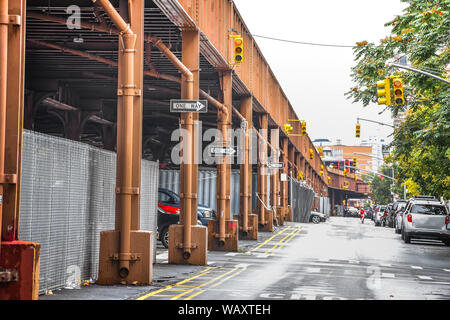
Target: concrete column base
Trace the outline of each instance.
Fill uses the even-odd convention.
[[[262,225],[260,221],[258,221],[258,225],[259,231],[264,232],[273,232],[274,230],[274,212],[271,210],[264,209],[264,221],[265,223],[263,224]],[[253,213],[256,214],[255,210]]]
[[[293,211],[292,206],[288,205],[286,212],[285,221],[289,221],[292,222],[293,220]]]
[[[208,227],[208,249],[214,251],[223,251],[238,252],[238,233],[239,225],[238,220],[225,220],[225,235],[226,235],[224,243],[219,242],[219,236],[220,220],[210,220]]]
[[[284,224],[285,219],[285,215],[284,211],[285,211],[283,207],[278,207],[274,208],[275,213],[274,215],[277,221],[277,225],[279,226],[283,226]]]
[[[40,244],[26,241],[4,241],[6,242],[1,242],[0,271],[9,271],[7,274],[11,281],[4,282],[0,282],[0,300],[38,300],[39,280],[40,250]]]
[[[186,260],[182,246],[184,238],[184,225],[169,225],[169,251],[168,262],[172,264],[204,265],[207,265],[207,227],[197,225],[191,227],[191,242],[192,246],[190,255]]]
[[[129,284],[148,285],[152,283],[152,232],[144,231],[131,231],[130,236],[130,254],[135,255],[130,262],[128,277],[122,278],[119,275],[119,265],[118,254],[120,251],[120,231],[112,230],[100,232],[100,242],[99,271],[97,284],[105,285],[120,284]]]
[[[234,215],[234,220],[238,220],[239,224],[239,239],[244,240],[257,240],[258,238],[258,216],[254,214],[249,214],[248,217],[248,224],[249,230],[245,233],[243,232],[242,227],[243,225],[242,220],[242,216],[240,215]]]

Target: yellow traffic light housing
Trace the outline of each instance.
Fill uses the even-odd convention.
[[[322,158],[323,158],[323,147],[318,147],[319,156]],[[322,165],[322,169],[323,171],[323,167]]]
[[[293,127],[289,124],[284,124],[284,129],[286,134],[289,136],[291,131],[293,130]]]
[[[357,166],[357,160],[355,156],[353,159],[352,166],[355,167]]]
[[[229,37],[233,39],[233,52],[234,62],[228,63],[231,65],[238,65],[242,63],[243,59],[243,37],[240,35],[232,35]]]
[[[360,136],[360,125],[358,122],[356,125],[356,137],[359,138]]]
[[[396,106],[400,106],[405,104],[404,94],[403,89],[403,83],[401,78],[394,78],[393,81],[394,99],[394,103]]]
[[[391,104],[390,82],[390,81],[389,77],[384,79],[386,80],[378,81],[376,85],[377,85],[378,91],[377,89],[378,103],[379,105],[383,105],[390,106]]]
[[[302,121],[301,124],[301,132],[302,136],[306,136],[307,135],[306,128],[306,121]]]
[[[331,182],[331,177],[330,176],[326,177],[328,178],[328,184],[332,183]]]
[[[322,176],[324,173],[324,167],[325,166],[321,165],[321,168],[319,172],[319,176]]]
[[[303,178],[303,173],[300,171],[298,171],[298,180],[302,180]]]
[[[312,160],[313,160],[314,156],[314,152],[313,149],[310,148],[309,153],[310,151],[310,155],[309,159]]]

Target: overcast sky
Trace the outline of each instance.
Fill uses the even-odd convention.
[[[334,144],[338,138],[348,145],[354,145],[358,142],[355,136],[356,117],[365,118],[392,124],[391,113],[387,109],[382,115],[377,114],[385,108],[374,103],[366,107],[346,99],[344,95],[353,85],[350,76],[351,68],[354,64],[352,49],[314,46],[281,42],[255,37],[256,41],[300,119],[306,120],[308,133],[312,140],[320,138],[329,138]],[[252,34],[297,41],[332,44],[353,45],[358,41],[378,41],[391,33],[389,28],[385,28],[384,24],[399,15],[406,6],[398,0],[347,0],[343,1],[329,0],[314,1],[292,0],[234,0],[237,7],[247,26]],[[361,139],[366,139],[371,135],[391,141],[387,136],[392,133],[392,128],[367,122],[361,122]]]

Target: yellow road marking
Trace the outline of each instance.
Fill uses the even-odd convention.
[[[287,243],[288,242],[297,234],[304,228],[302,227],[303,228],[298,228],[294,231],[288,234],[276,244],[270,249],[266,250],[265,254],[267,254],[269,250],[271,250],[271,254],[273,254],[275,249],[280,248],[284,246],[283,242]]]
[[[190,300],[195,297],[206,291],[207,290],[202,290],[198,291],[197,293],[195,293],[192,295],[186,298],[185,300]]]
[[[189,281],[197,278],[210,272],[212,268],[210,267],[208,267],[199,274],[195,276],[181,281],[173,285],[169,285],[165,287],[155,291],[149,293],[138,298],[136,299],[139,300],[143,300],[151,296],[153,296],[168,289],[172,288],[176,286],[180,286],[180,285],[185,283]]]
[[[232,273],[232,274],[225,278],[220,281],[219,281],[208,287],[208,289],[214,288],[215,287],[236,276],[244,271],[248,267],[244,267],[238,272]],[[190,296],[185,299],[186,300],[190,300],[195,297],[206,291],[207,290],[199,290],[201,291],[197,292]],[[226,273],[226,274],[236,270],[240,268],[236,267],[234,269]]]
[[[276,234],[272,236],[262,243],[256,247],[251,250],[247,251],[246,254],[248,254],[252,252],[253,251],[258,249],[277,236],[283,233],[292,227],[290,226],[288,226],[288,227],[282,230]]]

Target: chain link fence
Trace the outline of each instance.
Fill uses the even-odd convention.
[[[96,280],[98,273],[98,261],[101,230],[114,230],[115,211],[116,154],[81,143],[30,131],[24,130],[23,137],[23,149],[19,236],[21,240],[37,242],[41,244],[40,268],[40,293],[74,284],[72,280],[80,281],[89,279]],[[153,253],[156,254],[157,201],[158,171],[158,163],[142,160],[140,230],[153,231]]]

